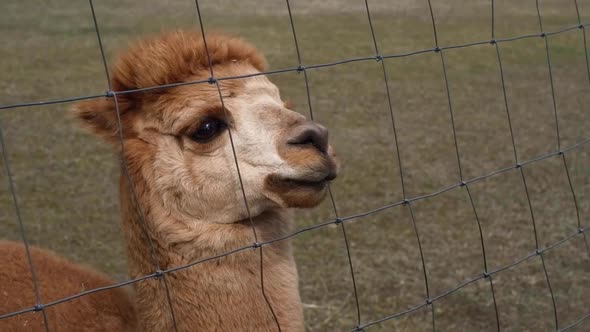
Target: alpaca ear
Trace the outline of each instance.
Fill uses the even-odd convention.
[[[71,110],[72,115],[80,122],[82,127],[94,133],[100,137],[112,143],[116,142],[119,138],[119,124],[117,118],[117,111],[113,98],[93,99],[82,101],[76,104]]]

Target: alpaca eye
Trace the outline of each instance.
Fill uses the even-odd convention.
[[[197,142],[204,143],[210,140],[216,136],[225,129],[226,125],[224,122],[218,119],[209,118],[204,120],[196,130],[191,136],[191,139]]]

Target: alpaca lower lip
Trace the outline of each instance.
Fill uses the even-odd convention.
[[[320,189],[326,186],[329,181],[332,180],[327,177],[321,180],[311,180],[291,179],[289,178],[283,179],[284,182],[291,185],[302,187],[307,187],[320,188]]]
[[[282,180],[288,183],[289,183],[302,186],[323,187],[329,182],[333,180],[337,177],[337,173],[335,171],[331,170],[328,174],[319,179],[301,179],[287,178],[283,178]]]

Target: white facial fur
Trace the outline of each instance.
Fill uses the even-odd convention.
[[[154,195],[161,197],[165,209],[179,219],[220,223],[231,223],[248,217],[229,134],[227,129],[216,138],[215,148],[204,152],[191,148],[200,143],[193,142],[187,137],[182,137],[183,144],[179,144],[178,139],[170,135],[151,135],[144,138],[157,146],[157,152],[154,158],[154,168],[144,168],[144,176],[154,179]],[[264,189],[265,180],[269,174],[279,174],[287,178],[297,178],[305,176],[306,169],[297,169],[284,160],[279,153],[280,144],[286,144],[285,133],[290,127],[305,120],[304,116],[285,108],[277,87],[264,76],[254,76],[244,80],[243,87],[231,94],[224,93],[223,101],[226,110],[231,116],[233,123],[230,128],[242,182],[250,214],[255,216],[272,207],[287,207],[281,196]],[[187,102],[183,113],[199,112],[205,102],[196,100]]]

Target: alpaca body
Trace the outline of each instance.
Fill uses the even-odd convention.
[[[91,294],[56,305],[45,308],[49,331],[135,331],[137,324],[133,302],[127,289],[117,288]],[[52,252],[31,246],[30,251],[36,272],[40,296],[44,304],[88,290],[113,284],[107,276],[63,259]],[[0,241],[0,248],[3,266],[0,270],[0,315],[34,306],[36,302],[34,287],[24,245],[16,242]],[[44,320],[41,312],[31,312],[0,320],[0,331],[12,332],[23,331],[45,331]]]

